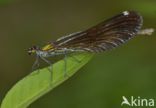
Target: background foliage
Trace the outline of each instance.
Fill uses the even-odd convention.
[[[1,67],[0,76],[0,102],[1,102],[8,90],[19,80],[31,72],[31,67],[35,58],[27,55],[27,49],[32,45],[36,44],[41,46],[46,44],[46,42],[57,39],[57,38],[70,33],[83,30],[125,10],[134,10],[140,12],[144,19],[144,28],[151,27],[156,28],[156,0],[116,0],[118,1],[110,0],[78,0],[80,1],[74,0],[46,0],[42,1],[36,0],[0,0],[0,47],[1,51],[0,58],[0,69]],[[46,106],[46,108],[74,108],[107,108],[120,107],[123,95],[127,96],[139,96],[145,98],[156,98],[156,78],[155,80],[156,72],[156,60],[155,62],[156,52],[155,48],[156,44],[156,33],[151,36],[139,36],[130,41],[126,44],[114,50],[100,54],[98,54],[85,66],[70,79],[40,99],[30,106],[30,108],[42,108]],[[41,65],[45,67],[45,64]]]

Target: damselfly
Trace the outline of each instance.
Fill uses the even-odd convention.
[[[97,53],[106,51],[116,47],[124,43],[135,36],[140,30],[142,26],[143,21],[142,16],[140,16],[137,12],[131,11],[124,11],[124,12],[115,16],[88,29],[87,30],[74,33],[60,38],[55,41],[50,43],[42,48],[38,47],[39,46],[34,46],[30,48],[29,48],[28,52],[31,56],[31,54],[36,54],[37,59],[36,60],[33,67],[38,65],[38,59],[40,58],[49,64],[52,64],[45,58],[50,57],[57,55],[63,55],[66,57],[67,54],[74,52],[84,52]]]

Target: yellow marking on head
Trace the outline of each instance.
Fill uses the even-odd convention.
[[[50,44],[45,46],[41,49],[44,51],[46,51],[50,49],[54,49],[54,46],[53,46]]]
[[[34,53],[37,51],[35,50],[33,50],[30,52]]]

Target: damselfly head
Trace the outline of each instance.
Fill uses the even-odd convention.
[[[34,46],[28,49],[28,54],[31,55],[35,53],[37,52],[35,51],[39,50],[39,47],[38,46]]]

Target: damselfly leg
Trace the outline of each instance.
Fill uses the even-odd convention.
[[[50,77],[51,82],[53,82],[53,64],[49,61],[43,57],[39,57],[48,64],[51,66],[47,69],[50,71],[51,74]]]
[[[36,59],[32,67],[32,71],[33,71],[39,68],[39,56],[36,56]],[[39,70],[38,71],[39,73]]]
[[[64,77],[68,77],[67,68],[67,56],[71,57],[75,62],[80,63],[81,61],[77,59],[77,58],[72,55],[68,54],[66,50],[64,52]]]
[[[50,78],[51,82],[53,82],[52,78],[53,79],[52,67],[52,63],[43,57],[39,56],[36,56],[36,59],[32,67],[32,71],[37,70],[37,74],[40,70],[39,67],[39,60],[40,58],[45,62],[51,66],[48,68],[48,69],[51,75],[50,74]]]
[[[68,77],[67,70],[67,54],[65,50],[64,52],[64,77]]]

